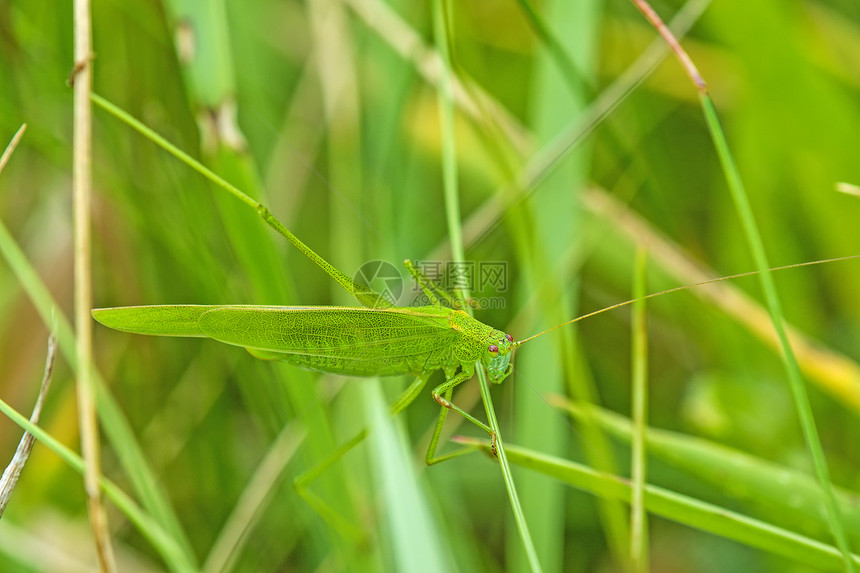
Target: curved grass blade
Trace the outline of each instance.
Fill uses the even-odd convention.
[[[843,556],[837,548],[763,521],[653,485],[645,487],[644,503],[646,509],[651,513],[694,528],[740,542],[746,545],[774,553],[821,570],[837,570],[844,566]],[[601,496],[629,502],[631,498],[631,486],[628,480],[620,476],[603,474],[580,464],[508,444],[507,450],[512,463],[556,478],[575,488]],[[490,451],[486,442],[469,438],[458,438],[460,443],[482,448],[486,452]],[[851,555],[853,565],[860,565],[860,555]]]
[[[25,432],[21,439],[12,459],[0,477],[0,518],[1,518],[17,484],[21,473],[31,453],[36,439],[32,434]],[[34,425],[38,424],[50,384],[56,352],[56,335],[52,332],[48,339],[46,363],[39,391],[29,421]]]
[[[775,516],[782,516],[782,525],[802,524],[802,531],[810,535],[827,535],[828,523],[822,509],[822,492],[816,480],[806,473],[780,465],[706,439],[651,427],[647,427],[644,438],[651,455],[709,484],[722,493]],[[587,414],[606,431],[623,443],[630,443],[633,435],[631,421],[613,412],[590,405],[582,407],[563,399],[553,398],[549,401],[579,419]],[[855,542],[860,540],[860,505],[857,500],[857,493],[834,487],[846,526],[852,532],[856,532],[852,538]],[[713,468],[721,468],[717,474]]]

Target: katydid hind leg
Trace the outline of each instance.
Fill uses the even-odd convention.
[[[419,375],[411,385],[391,404],[390,409],[391,414],[395,415],[399,413],[411,404],[417,397],[426,384],[433,372],[429,371]]]
[[[310,485],[317,479],[329,468],[336,463],[346,454],[362,442],[368,436],[368,429],[366,428],[359,432],[324,459],[296,478],[293,483],[294,488],[297,493],[323,520],[343,537],[358,544],[363,540],[365,533],[347,520],[319,496],[310,489]],[[432,372],[426,372],[417,377],[389,407],[391,414],[396,415],[411,404],[420,393],[431,376]]]
[[[428,466],[443,462],[473,450],[471,448],[461,448],[451,453],[440,456],[436,456],[436,452],[444,424],[448,414],[449,408],[441,406],[434,431],[429,443],[425,456],[425,462]],[[452,393],[452,389],[448,389],[445,399],[449,401]]]
[[[363,429],[352,438],[339,447],[328,456],[306,472],[295,478],[293,486],[297,494],[331,527],[347,540],[357,544],[364,538],[365,532],[345,518],[318,495],[310,489],[310,485],[329,468],[367,437],[368,429]]]

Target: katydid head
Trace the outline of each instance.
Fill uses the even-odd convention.
[[[510,359],[515,346],[512,335],[496,331],[493,334],[492,341],[487,347],[482,358],[482,362],[490,379],[495,383],[500,383],[511,371]]]

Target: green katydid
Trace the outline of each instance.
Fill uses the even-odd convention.
[[[512,372],[511,353],[519,345],[512,336],[478,321],[463,311],[443,306],[442,299],[452,302],[450,295],[423,275],[407,260],[405,265],[433,305],[418,307],[393,307],[387,299],[363,285],[354,281],[331,265],[289,231],[261,205],[253,204],[263,219],[356,297],[365,307],[306,306],[280,307],[229,305],[161,305],[96,309],[91,312],[97,321],[114,329],[138,334],[189,337],[209,337],[225,343],[244,347],[257,358],[280,360],[313,370],[356,376],[416,375],[416,380],[394,404],[391,409],[397,413],[413,401],[434,371],[443,369],[446,379],[432,391],[433,398],[441,407],[454,410],[488,433],[494,451],[496,436],[491,428],[450,401],[452,389],[472,377],[477,363],[481,363],[494,383],[500,383]],[[436,428],[425,459],[430,464],[449,457],[437,458],[435,452],[442,424]]]
[[[492,382],[501,383],[512,371],[511,352],[517,345],[511,336],[478,321],[464,312],[441,305],[440,301],[410,261],[405,261],[406,267],[419,281],[434,306],[374,308],[323,306],[294,307],[177,305],[127,307],[93,310],[94,319],[111,328],[134,333],[171,336],[208,337],[229,344],[244,347],[257,358],[280,360],[309,369],[354,376],[416,375],[416,381],[395,405],[396,412],[410,404],[434,371],[442,369],[447,379],[432,391],[433,398],[443,407],[453,409],[494,437],[494,433],[489,427],[451,402],[446,396],[453,388],[474,376],[476,362],[482,362]],[[434,461],[436,435],[427,454],[428,464]]]
[[[491,448],[494,453],[496,437],[491,428],[452,402],[450,398],[453,388],[474,376],[476,363],[481,363],[493,383],[501,383],[513,371],[512,352],[523,344],[555,329],[634,302],[629,300],[577,317],[519,341],[514,341],[512,336],[481,322],[462,311],[442,305],[442,300],[449,304],[455,302],[448,293],[426,277],[407,259],[404,264],[433,305],[418,307],[393,307],[386,298],[343,274],[297,238],[263,207],[243,194],[241,198],[254,205],[263,219],[358,299],[366,307],[308,306],[285,307],[242,305],[159,305],[96,309],[91,312],[97,321],[117,330],[140,334],[185,337],[208,337],[228,344],[245,347],[252,355],[261,359],[280,360],[309,369],[352,376],[416,375],[416,379],[392,406],[392,413],[397,413],[413,402],[435,370],[444,370],[446,380],[433,389],[432,397],[444,409],[453,409],[491,436]],[[432,464],[452,456],[436,457],[435,453],[442,427],[438,423],[425,456],[426,463]],[[712,282],[756,274],[752,271],[650,294],[647,298]],[[815,263],[802,263],[781,269]]]

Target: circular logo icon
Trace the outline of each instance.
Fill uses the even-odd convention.
[[[380,294],[394,306],[399,300],[403,292],[403,280],[398,268],[387,261],[377,260],[365,262],[359,267],[354,276],[354,281],[370,288]]]

